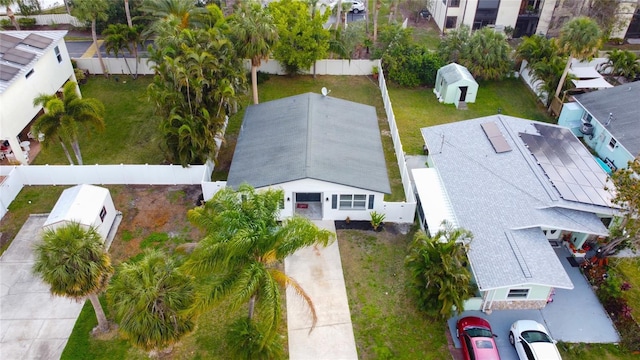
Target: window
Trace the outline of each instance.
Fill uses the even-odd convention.
[[[456,26],[457,20],[457,16],[447,16],[446,21],[446,26],[444,26],[448,29],[455,28]]]
[[[508,294],[507,297],[507,298],[511,298],[526,299],[528,296],[529,289],[510,289]]]
[[[614,149],[616,147],[617,143],[617,141],[612,137],[609,142],[608,146],[610,147],[608,148]]]
[[[280,209],[284,209],[285,203],[285,201],[284,196],[282,196],[284,197],[279,200],[278,208]]]
[[[460,0],[449,0],[449,7],[456,8],[458,8],[460,5]]]
[[[34,69],[32,69],[25,74],[25,78],[29,78],[34,72]]]
[[[582,119],[583,121],[587,123],[591,123],[592,117],[592,115],[585,111],[583,114]]]
[[[107,211],[105,207],[103,205],[103,207],[100,213],[100,218],[103,223],[106,216],[107,212]]]
[[[337,195],[332,195],[331,206],[332,209],[337,209]]]
[[[373,209],[374,207],[374,197],[376,196],[372,195],[369,195],[368,209]]]
[[[62,57],[60,53],[59,47],[57,45],[54,49],[54,51],[56,55],[58,62],[61,63],[62,61]]]
[[[366,195],[362,194],[358,194],[352,195],[340,195],[340,200],[339,202],[340,210],[344,210],[353,209],[362,210],[366,209]]]

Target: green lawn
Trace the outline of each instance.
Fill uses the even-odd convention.
[[[528,119],[548,122],[552,121],[534,95],[520,79],[508,79],[498,82],[480,82],[476,102],[468,105],[469,110],[457,110],[453,104],[440,104],[431,88],[408,89],[392,85],[388,85],[390,95],[404,151],[408,154],[421,154],[424,143],[419,128],[497,114],[500,110],[504,114]]]
[[[359,359],[445,359],[450,358],[445,335],[446,331],[446,322],[432,319],[417,309],[407,289],[408,274],[404,266],[407,247],[414,233],[403,235],[386,231],[375,233],[371,231],[339,230],[338,235],[342,264]]]
[[[640,322],[640,258],[621,258],[614,260],[610,263],[615,272],[619,273],[623,277],[624,281],[628,282],[631,286],[629,290],[623,292],[623,295],[632,309],[633,317]]]
[[[88,83],[81,86],[83,97],[97,98],[104,103],[106,111],[104,119],[105,123],[105,132],[93,132],[88,136],[80,136],[80,146],[83,158],[85,164],[145,164],[159,164],[164,160],[159,147],[161,138],[158,126],[160,118],[154,115],[154,108],[147,98],[146,89],[152,77],[140,77],[136,80],[132,80],[129,76],[119,76],[119,82],[115,81],[116,76],[106,79],[100,76],[90,77]],[[68,164],[60,145],[54,142],[39,153],[33,164]]]
[[[558,348],[560,352],[563,360],[627,360],[638,359],[638,355],[630,353],[613,344],[582,344],[558,343]]]

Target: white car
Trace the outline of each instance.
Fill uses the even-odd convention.
[[[556,341],[552,339],[543,325],[533,320],[520,320],[513,323],[510,329],[509,336],[509,341],[515,348],[520,360],[561,360],[561,356],[556,346]]]
[[[346,4],[351,6],[350,10],[349,11],[357,14],[358,13],[366,11],[366,8],[363,2],[359,0],[342,0],[343,7]],[[332,10],[338,4],[338,0],[331,0],[329,3],[329,6]]]

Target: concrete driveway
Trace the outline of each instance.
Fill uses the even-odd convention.
[[[573,290],[557,289],[552,301],[542,310],[511,310],[493,311],[489,316],[479,311],[465,311],[460,316],[449,319],[448,323],[456,349],[461,345],[455,335],[455,324],[460,317],[469,316],[476,316],[487,319],[490,323],[494,332],[498,336],[495,340],[502,360],[518,359],[516,351],[510,344],[508,338],[509,328],[514,321],[522,319],[529,319],[534,320],[544,325],[554,339],[571,343],[616,343],[620,341],[619,336],[613,324],[586,279],[577,267],[572,267],[566,258],[571,254],[563,247],[555,250],[557,255],[574,285]]]
[[[31,269],[34,262],[33,244],[40,239],[42,226],[46,221],[48,215],[31,215],[9,247],[0,258],[0,359],[16,360],[21,359],[59,359],[85,302],[78,302],[65,298],[51,295],[48,286],[33,274]],[[106,240],[106,247],[108,248],[115,234],[122,217],[119,213]]]
[[[0,359],[59,359],[74,326],[76,320],[83,306],[83,302],[76,302],[65,298],[52,296],[44,283],[33,275],[31,269],[34,259],[32,248],[35,241],[39,239],[42,226],[47,219],[47,215],[32,215],[26,222],[10,246],[0,258]]]

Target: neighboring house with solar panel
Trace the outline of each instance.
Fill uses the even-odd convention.
[[[468,256],[473,278],[479,289],[477,296],[467,302],[466,310],[515,309],[537,309],[545,307],[554,288],[572,289],[573,285],[562,263],[585,256],[584,245],[608,236],[608,225],[618,212],[611,205],[612,194],[604,190],[608,175],[596,162],[590,153],[568,129],[555,125],[506,116],[496,115],[421,129],[428,154],[428,168],[412,170],[420,205],[420,222],[433,236],[438,230],[443,219],[474,233]]]
[[[558,124],[570,128],[576,136],[582,137],[584,141],[598,156],[600,164],[608,170],[614,170],[627,167],[629,162],[640,154],[640,109],[639,105],[640,93],[640,81],[630,83],[574,96],[575,102],[565,103],[558,120]]]
[[[10,152],[2,155],[14,157],[16,161],[27,164],[27,155],[20,144],[29,141],[30,126],[38,114],[42,111],[42,107],[33,105],[34,98],[41,94],[54,94],[69,80],[76,81],[73,69],[64,39],[66,31],[0,31],[0,142],[9,142]]]
[[[391,191],[387,173],[376,109],[371,106],[312,93],[298,95],[249,106],[246,110],[242,126],[238,138],[226,185],[236,188],[245,182],[257,189],[268,188],[278,188],[284,191],[281,214],[282,218],[298,215],[320,220],[370,220],[370,211],[385,212],[383,197]]]

